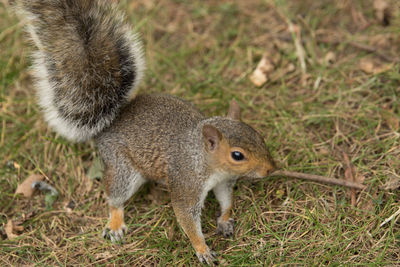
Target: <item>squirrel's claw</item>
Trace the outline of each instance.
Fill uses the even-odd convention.
[[[218,220],[218,225],[216,230],[217,234],[222,234],[225,238],[232,236],[234,231],[234,219],[230,218],[228,219],[230,220],[226,221]]]
[[[205,264],[213,266],[217,264],[218,262],[217,258],[216,260],[217,253],[213,251],[209,250],[204,253],[196,253],[197,256],[200,262]]]
[[[103,238],[111,240],[112,243],[124,243],[125,241],[125,240],[124,236],[127,231],[127,227],[124,225],[120,228],[116,230],[112,230],[108,227],[105,228],[102,234],[102,236]]]

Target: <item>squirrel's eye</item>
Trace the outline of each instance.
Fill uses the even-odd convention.
[[[231,152],[231,157],[236,161],[240,161],[244,159],[244,157],[243,153],[242,153],[238,151],[235,151]]]

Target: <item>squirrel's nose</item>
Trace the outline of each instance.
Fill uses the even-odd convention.
[[[266,164],[265,169],[265,176],[268,176],[269,175],[277,169],[276,165],[274,161],[269,162],[271,163]]]
[[[276,168],[269,168],[271,169],[267,169],[265,172],[265,173],[264,177],[269,175],[276,170],[274,169]]]
[[[275,164],[265,164],[260,170],[258,173],[260,177],[265,177],[269,175],[276,170],[276,168]]]

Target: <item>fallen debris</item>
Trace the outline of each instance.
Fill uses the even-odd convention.
[[[270,73],[274,71],[275,67],[275,64],[269,52],[265,52],[263,56],[253,73],[249,77],[253,84],[259,87],[266,83],[268,81],[268,77]]]
[[[362,58],[359,62],[359,69],[368,74],[378,74],[389,70],[393,68],[392,64],[382,64],[378,62],[374,61],[370,58]]]
[[[356,189],[361,190],[363,190],[367,188],[367,186],[356,182],[352,182],[340,179],[333,178],[316,175],[310,174],[301,173],[288,171],[279,170],[274,172],[270,175],[275,176],[285,176],[289,177],[294,178],[309,180],[322,183],[338,185]]]
[[[323,62],[327,65],[331,65],[335,63],[336,61],[336,55],[333,51],[329,51],[325,56]]]
[[[390,23],[390,17],[391,19],[390,12],[390,8],[388,3],[384,0],[374,0],[373,5],[374,10],[375,12],[375,16],[379,22],[380,23],[384,26],[388,26]]]
[[[18,235],[17,232],[21,232],[25,229],[24,228],[22,225],[18,225],[11,220],[8,220],[7,223],[4,228],[6,234],[8,239],[10,239],[10,240],[15,238],[19,236]]]
[[[35,183],[42,181],[44,178],[44,176],[36,174],[32,174],[20,184],[18,186],[16,190],[15,194],[21,194],[28,198],[30,198],[33,194],[35,192],[35,188],[31,186],[34,182]]]

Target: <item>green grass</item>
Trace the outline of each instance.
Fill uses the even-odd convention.
[[[209,116],[225,114],[230,100],[235,97],[242,107],[243,119],[262,133],[276,161],[283,169],[343,178],[345,166],[342,153],[346,152],[360,174],[364,175],[368,189],[356,195],[357,204],[352,207],[348,189],[281,177],[272,177],[258,182],[240,181],[234,193],[234,216],[236,223],[234,237],[226,239],[215,234],[217,205],[212,193],[208,196],[202,218],[203,229],[209,246],[219,253],[218,260],[225,266],[252,265],[339,266],[400,265],[400,227],[398,217],[381,227],[381,223],[399,209],[399,190],[383,190],[381,186],[400,177],[399,119],[400,115],[400,64],[384,61],[377,55],[350,45],[350,41],[371,45],[393,58],[400,56],[399,30],[400,14],[396,0],[390,1],[392,9],[391,24],[385,27],[376,20],[370,1],[286,1],[282,0],[216,1],[143,1],[134,1],[122,1],[121,6],[128,13],[128,19],[141,35],[146,48],[147,70],[145,79],[140,88],[142,92],[167,92],[191,101]],[[157,265],[198,266],[197,259],[188,240],[179,226],[167,199],[155,200],[148,185],[130,200],[126,208],[126,219],[129,229],[126,245],[117,246],[101,239],[100,234],[107,221],[107,206],[101,181],[89,179],[86,174],[97,155],[93,143],[73,144],[58,136],[47,127],[36,103],[29,66],[31,47],[26,40],[22,25],[4,1],[0,3],[0,265]],[[29,200],[14,195],[17,185],[32,173],[42,173],[61,194],[52,209],[46,209],[44,194],[39,194]],[[281,56],[271,81],[259,88],[250,83],[249,77],[266,49]],[[300,26],[307,67],[306,75],[301,71],[294,43],[287,28],[286,18]],[[358,62],[363,59],[371,59],[382,65],[394,64],[384,72],[373,74],[363,73]],[[8,240],[3,229],[9,219],[22,223],[24,229],[16,239]],[[328,52],[334,52],[336,59],[331,65],[322,61]],[[293,63],[295,70],[284,75],[277,74]],[[333,41],[322,42],[317,38],[323,38]],[[339,36],[343,42],[333,43]],[[360,13],[367,23],[363,25]]]

